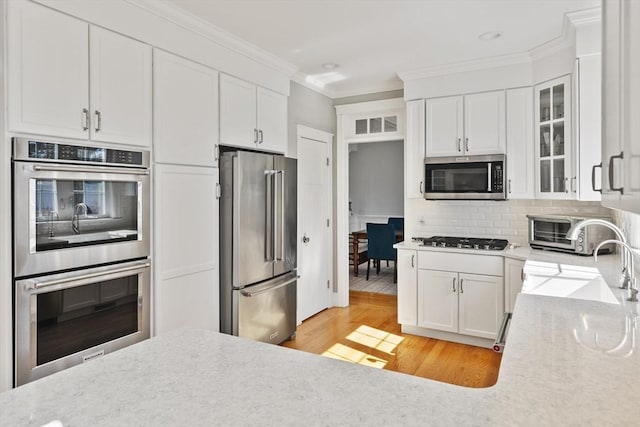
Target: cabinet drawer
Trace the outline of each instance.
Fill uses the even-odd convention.
[[[459,272],[463,273],[480,274],[496,276],[503,276],[503,259],[501,256],[481,255],[457,253],[429,251],[419,251],[418,256],[418,269],[424,269]]]

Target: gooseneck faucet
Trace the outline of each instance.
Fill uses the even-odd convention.
[[[597,247],[594,252],[594,260],[597,261],[597,256],[598,250],[602,245],[613,243],[622,246],[623,251],[630,261],[629,267],[628,271],[630,271],[629,278],[628,296],[627,300],[633,302],[638,302],[637,296],[638,292],[635,274],[634,257],[634,250],[631,246],[624,242],[613,239],[602,241]]]
[[[86,216],[88,212],[88,208],[86,204],[81,202],[81,203],[76,204],[74,208],[74,213],[72,219],[72,230],[73,230],[75,234],[79,234],[80,231],[79,226],[80,222],[79,221],[79,215],[78,211],[81,210],[80,211],[84,210],[84,215]]]
[[[599,218],[589,218],[591,219],[586,219],[577,223],[568,230],[566,237],[570,240],[576,240],[579,238],[580,230],[589,225],[599,225],[604,226],[610,229],[615,233],[617,240],[627,245],[627,241],[621,229],[610,222]],[[628,289],[631,281],[631,276],[629,272],[629,264],[631,252],[627,250],[624,250],[621,257],[622,267],[620,282],[620,289]],[[597,255],[597,250],[595,252]]]

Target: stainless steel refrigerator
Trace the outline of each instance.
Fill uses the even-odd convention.
[[[223,152],[220,161],[220,181],[221,187],[220,210],[220,293],[221,332],[256,340],[278,344],[295,337],[296,323],[296,301],[297,169],[296,160],[282,156],[238,150]]]

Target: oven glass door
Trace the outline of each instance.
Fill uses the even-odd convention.
[[[17,277],[91,265],[112,261],[148,256],[148,219],[149,204],[148,171],[143,169],[133,169],[28,163],[16,162],[14,167],[15,185],[14,197],[15,231],[14,235],[16,252],[15,263]],[[120,243],[119,249],[105,257],[104,246]]]
[[[555,220],[551,221],[539,220],[534,220],[532,233],[534,241],[538,242],[555,244],[553,246],[571,248],[573,243],[572,241],[566,238],[568,232],[571,227],[572,223],[569,221]]]
[[[17,379],[23,383],[60,369],[106,353],[122,346],[149,337],[149,288],[148,261],[139,261],[91,270],[83,270],[56,276],[50,276],[19,281],[16,290],[16,321]]]
[[[487,193],[491,192],[490,185],[490,164],[485,162],[479,162],[477,163],[462,163],[428,164],[425,165],[426,171],[425,175],[427,192],[436,193]]]

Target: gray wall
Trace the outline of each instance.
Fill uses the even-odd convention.
[[[383,100],[397,98],[402,98],[405,90],[401,89],[396,90],[359,95],[346,97],[338,98],[333,99],[333,105],[343,105],[355,103],[359,103],[373,101]]]
[[[290,88],[290,93],[288,101],[288,157],[297,158],[297,125],[303,125],[330,133],[335,135],[336,131],[336,114],[332,99],[292,81]]]
[[[353,213],[360,215],[378,215],[403,216],[404,207],[403,174],[404,169],[403,158],[403,141],[394,141],[390,142],[383,142],[354,144],[350,145],[349,164],[349,194],[352,204]]]

